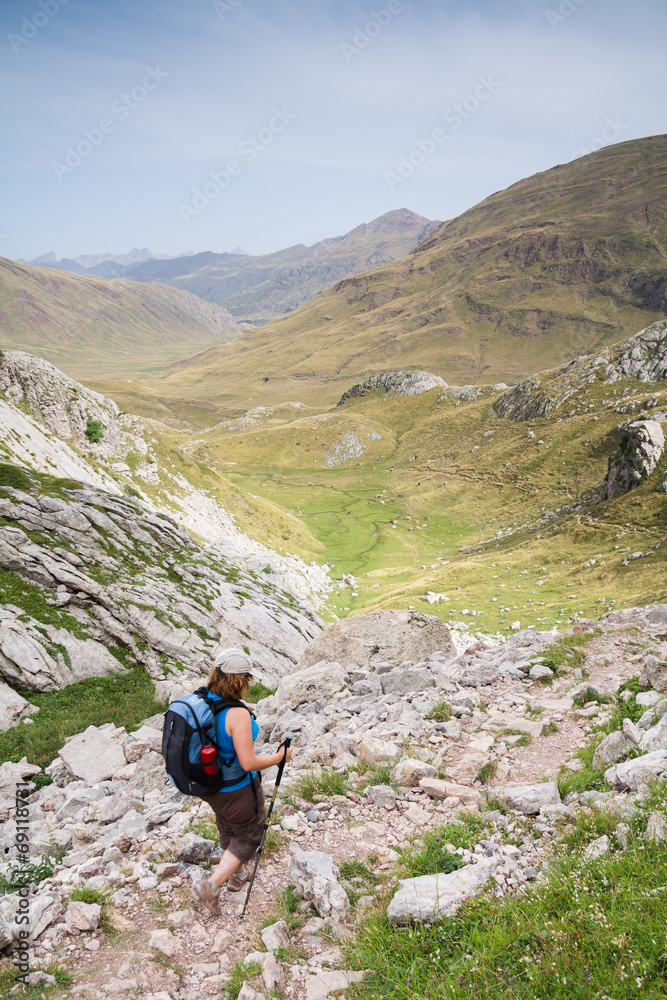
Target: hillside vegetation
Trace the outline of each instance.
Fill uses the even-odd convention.
[[[372,374],[402,367],[428,369],[452,383],[511,381],[621,340],[662,316],[667,308],[667,136],[658,136],[618,144],[526,179],[493,195],[440,228],[404,259],[342,281],[286,317],[179,364],[155,378],[162,391],[237,406],[280,402],[293,397],[308,403],[333,403],[352,383]]]
[[[70,274],[52,269],[39,268],[0,258],[0,347],[13,349],[17,347],[47,359],[71,376],[89,381],[104,375],[115,378],[144,377],[195,351],[229,340],[237,334],[235,321],[225,309],[202,301],[190,293],[158,285],[147,286],[127,281],[113,281]]]
[[[317,539],[338,576],[351,573],[357,581],[330,599],[338,614],[409,606],[448,618],[471,614],[485,630],[506,629],[514,622],[546,628],[567,621],[573,613],[597,618],[603,610],[664,599],[667,525],[664,458],[637,489],[608,501],[604,483],[610,456],[620,447],[619,425],[634,419],[667,420],[666,360],[663,347],[642,362],[643,340],[638,337],[610,352],[588,356],[513,389],[487,386],[438,389],[407,397],[377,390],[327,411],[304,408],[259,408],[191,439],[187,452],[246,493],[260,496],[299,518],[308,530],[306,547],[287,548],[306,558],[318,557],[308,535]],[[664,323],[653,328],[664,338]]]

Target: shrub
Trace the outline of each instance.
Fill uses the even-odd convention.
[[[452,718],[452,709],[450,704],[446,701],[441,701],[424,717],[429,720],[441,723],[444,723],[448,721]]]
[[[104,438],[104,427],[100,420],[90,417],[89,417],[87,421],[85,433],[91,443],[98,443]]]

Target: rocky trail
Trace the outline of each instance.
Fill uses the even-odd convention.
[[[142,996],[158,1000],[191,1000],[219,996],[222,987],[246,1000],[278,994],[294,1000],[322,1000],[361,980],[364,970],[351,968],[346,948],[368,912],[386,908],[390,923],[432,922],[478,894],[511,897],[529,894],[548,869],[552,846],[583,808],[605,809],[618,818],[617,839],[649,780],[667,771],[667,605],[615,612],[598,622],[581,622],[566,634],[521,632],[495,647],[470,636],[467,648],[456,650],[448,629],[437,619],[414,612],[377,612],[337,623],[314,640],[275,693],[256,704],[261,744],[272,746],[289,732],[299,747],[281,785],[278,814],[244,922],[239,919],[245,893],[223,892],[219,917],[196,911],[190,891],[217,856],[210,807],[180,794],[167,782],[159,749],[161,716],[153,716],[132,734],[109,723],[68,739],[48,771],[54,782],[29,794],[32,865],[59,850],[60,861],[30,889],[34,989],[51,987],[52,996]],[[466,846],[442,845],[456,860],[456,870],[405,878],[405,847],[458,820],[474,832]],[[25,762],[0,767],[0,847],[6,859],[0,870],[7,880],[15,863],[14,782],[40,772]],[[597,739],[594,730],[612,727],[595,751],[604,790],[572,790],[561,796],[557,781],[588,766],[573,754]],[[0,897],[0,939],[6,967],[12,961],[20,896],[11,890]],[[54,961],[72,976],[62,987],[50,976]],[[591,856],[611,850],[608,836],[588,846]],[[655,813],[652,830],[657,839],[667,838],[662,815]],[[642,713],[636,723],[617,710],[632,703]],[[266,774],[265,790],[272,792],[272,774]]]

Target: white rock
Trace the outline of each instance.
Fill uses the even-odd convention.
[[[657,750],[667,750],[667,715],[664,715],[656,724],[643,733],[637,729],[639,736],[639,745],[642,750],[646,752]]]
[[[477,801],[480,797],[480,792],[472,787],[441,779],[435,778],[422,778],[419,783],[421,789],[432,798],[442,800],[452,797],[455,797],[466,802]]]
[[[350,907],[349,900],[339,881],[340,875],[330,856],[322,851],[312,851],[308,852],[296,851],[292,857],[291,868],[291,881],[305,899],[311,901],[321,917],[341,921],[347,917]]]
[[[401,787],[414,787],[418,786],[422,778],[433,778],[437,777],[437,769],[433,766],[416,758],[402,758],[396,765],[391,772],[391,782]]]
[[[494,859],[489,859],[490,864],[485,861],[474,865],[469,865],[449,874],[428,875],[399,881],[399,888],[386,910],[389,923],[400,925],[415,922],[430,924],[445,916],[454,915],[463,903],[479,894],[496,869],[498,862]]]
[[[317,663],[304,669],[300,669],[286,676],[282,679],[277,692],[277,697],[282,708],[296,709],[299,705],[321,699],[327,701],[336,693],[346,688],[348,681],[348,674],[338,662],[325,662]]]
[[[592,860],[598,858],[609,852],[610,846],[610,842],[608,836],[604,835],[589,844],[584,850],[583,855],[586,860]]]
[[[110,779],[115,772],[125,764],[125,758],[121,745],[110,737],[107,732],[100,732],[98,728],[91,725],[84,732],[73,737],[58,752],[60,757],[76,777],[85,781],[89,784],[95,784]]]
[[[290,943],[289,933],[287,925],[284,920],[280,920],[275,923],[263,929],[261,933],[261,937],[264,944],[268,951],[273,952],[281,948],[288,948]]]
[[[526,815],[538,814],[543,807],[560,804],[561,801],[557,783],[553,780],[545,782],[540,782],[514,786],[506,786],[494,789],[492,794],[496,797],[508,808],[516,810]]]
[[[612,787],[621,790],[628,789],[632,791],[636,791],[652,779],[660,776],[667,771],[667,750],[659,749],[622,763],[616,764],[605,771],[605,778]]]
[[[659,843],[667,841],[667,824],[664,815],[657,811],[652,811],[649,817],[646,830],[644,834],[644,839],[648,841],[654,841]]]
[[[182,945],[180,940],[167,929],[158,929],[151,932],[148,946],[159,951],[167,957],[173,957],[177,955],[181,949]]]
[[[68,923],[82,931],[90,931],[95,930],[99,927],[101,916],[101,906],[98,904],[90,904],[79,901],[70,901],[67,907],[66,914],[66,919]]]
[[[39,711],[38,707],[29,702],[8,685],[0,680],[0,733],[8,730]]]
[[[334,992],[337,997],[340,991],[345,989],[353,983],[361,982],[363,978],[363,972],[336,970],[322,970],[316,971],[305,980],[306,1000],[327,1000]]]
[[[395,764],[401,755],[401,751],[397,745],[391,741],[378,739],[365,732],[360,742],[358,749],[359,756],[369,764],[373,766],[378,765]]]
[[[445,659],[456,654],[449,630],[439,618],[410,610],[378,611],[341,620],[324,631],[308,647],[299,662],[299,667],[310,666],[323,660],[357,664],[368,667],[383,662],[399,663],[422,660],[429,654],[441,651]]]

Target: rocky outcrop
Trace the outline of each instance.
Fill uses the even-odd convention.
[[[221,644],[246,647],[266,683],[273,686],[291,665],[295,664],[322,626],[314,612],[254,572],[241,570],[219,555],[194,543],[186,531],[166,516],[153,513],[138,502],[88,488],[59,489],[58,495],[45,495],[42,482],[22,473],[25,488],[4,487],[0,499],[0,568],[13,574],[15,598],[0,608],[0,674],[11,685],[35,691],[51,691],[91,676],[103,676],[122,671],[122,649],[144,664],[156,683],[197,678],[207,672],[212,652]],[[32,587],[51,608],[45,621],[26,615],[22,606]]]
[[[491,878],[498,863],[496,859],[485,859],[476,864],[469,865],[449,874],[427,875],[399,881],[399,888],[387,908],[387,917],[390,923],[400,925],[412,923],[431,924],[445,917],[455,915],[463,904],[481,893],[485,885]]]
[[[438,387],[442,388],[448,385],[443,379],[436,375],[423,371],[408,372],[398,370],[370,377],[363,382],[354,386],[343,395],[338,405],[343,404],[351,398],[360,397],[377,390],[382,390],[387,394],[395,394],[403,396],[410,396],[422,394]]]
[[[660,423],[654,420],[643,420],[621,425],[618,429],[621,435],[621,443],[618,449],[610,456],[606,484],[607,499],[613,499],[628,492],[640,485],[642,481],[654,472],[663,454],[665,443],[665,436]]]
[[[0,391],[16,406],[25,408],[32,416],[47,427],[60,439],[70,442],[80,450],[106,456],[115,454],[119,444],[121,433],[118,407],[113,401],[83,386],[43,359],[18,351],[3,351],[0,357]],[[88,430],[90,421],[99,423],[99,441],[92,440],[98,436]]]
[[[438,652],[445,657],[454,656],[455,650],[449,630],[439,618],[408,610],[394,611],[379,611],[342,620],[327,629],[310,644],[299,661],[299,670],[322,661],[332,661],[371,667],[381,663],[399,664],[409,660],[420,660],[430,654]]]
[[[501,396],[492,406],[499,416],[521,421],[553,415],[580,395],[584,386],[601,378],[607,383],[613,383],[625,378],[634,378],[643,383],[657,382],[667,378],[667,320],[662,320],[644,329],[628,340],[612,348],[606,348],[598,354],[588,354],[556,369],[549,370],[526,379]]]

